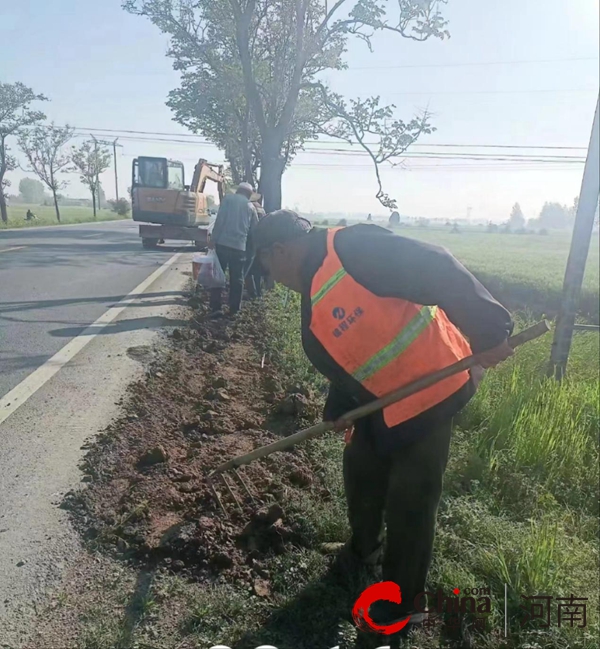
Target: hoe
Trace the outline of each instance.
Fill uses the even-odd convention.
[[[285,450],[301,442],[324,434],[333,430],[343,430],[350,427],[356,420],[371,414],[433,385],[453,375],[478,365],[478,357],[475,353],[451,365],[390,392],[382,397],[350,411],[335,422],[323,422],[259,448],[247,454],[235,457],[217,467],[208,477],[208,483],[221,508],[225,512],[221,499],[213,484],[214,476],[219,476],[238,507],[243,512],[241,504],[224,472],[232,471],[249,497],[254,500],[253,495],[246,481],[237,470],[240,466],[245,465],[279,451]],[[548,322],[544,320],[509,338],[509,345],[513,348],[540,337],[550,330]]]

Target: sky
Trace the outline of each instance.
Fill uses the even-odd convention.
[[[407,158],[402,165],[382,170],[384,190],[396,199],[402,215],[449,219],[470,217],[474,221],[506,221],[515,202],[519,202],[527,218],[535,218],[546,200],[571,205],[580,188],[583,165],[577,160],[585,155],[598,93],[599,3],[595,0],[449,0],[445,10],[452,38],[418,43],[393,34],[376,35],[372,54],[362,42],[351,42],[347,54],[348,71],[330,71],[324,76],[334,89],[348,97],[381,96],[381,102],[395,104],[395,115],[407,121],[420,110],[429,109],[436,132],[421,139],[413,151],[444,156],[423,159]],[[178,86],[179,78],[166,54],[168,40],[146,19],[124,13],[118,0],[19,0],[0,0],[0,82],[23,82],[52,100],[42,106],[49,120],[83,129],[76,143],[88,132],[111,140],[120,135],[117,159],[121,196],[130,184],[131,162],[138,155],[165,156],[183,161],[189,178],[199,157],[219,162],[224,160],[218,148],[206,144],[149,141],[123,131],[150,131],[185,140],[190,132],[174,122],[165,102],[168,92]],[[284,205],[308,212],[327,212],[389,214],[375,199],[376,185],[373,171],[364,157],[308,151],[299,154],[284,177]],[[456,160],[447,154],[470,153],[571,156],[575,161],[558,163]],[[87,192],[72,173],[65,194],[82,198]],[[115,195],[113,168],[101,178],[108,198]],[[477,145],[532,147],[571,147],[566,149],[523,148],[519,149],[473,148]],[[9,175],[14,191],[27,172],[19,169]],[[435,146],[442,144],[462,145],[458,148]]]

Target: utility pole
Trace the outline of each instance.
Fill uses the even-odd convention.
[[[593,228],[600,190],[600,134],[599,119],[600,99],[599,95],[594,118],[573,231],[571,245],[564,278],[563,293],[555,330],[551,354],[551,370],[556,379],[561,380],[565,374],[575,323],[575,319]]]
[[[100,189],[99,176],[97,172],[96,175],[96,191],[97,203],[98,209],[101,209],[100,200]],[[94,142],[96,159],[97,159],[98,151],[98,142],[96,138],[92,133],[91,136]]]
[[[113,152],[114,169],[115,183],[115,190],[116,200],[119,201],[118,179],[117,156],[117,147],[122,148],[122,145],[118,144],[118,138],[116,138],[112,141],[109,141],[98,139],[93,135],[90,137],[92,137],[95,143],[96,151],[97,153],[98,144],[108,146],[112,146]],[[99,181],[98,176],[96,182],[98,190],[98,196],[99,194]]]
[[[116,150],[118,139],[117,137],[113,142],[113,152],[114,166],[115,184],[115,188],[116,200],[119,201],[118,179],[117,160],[117,154]]]

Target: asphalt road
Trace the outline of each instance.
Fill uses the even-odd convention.
[[[173,254],[173,250],[143,250],[137,234],[137,227],[131,220],[94,224],[0,232],[0,398],[114,304],[120,300]],[[141,311],[137,325],[143,327],[147,324]]]
[[[78,537],[69,526],[67,515],[59,506],[66,492],[83,484],[79,466],[85,441],[106,427],[119,412],[118,402],[131,381],[140,377],[163,328],[182,325],[186,316],[183,290],[191,271],[191,248],[169,248],[153,251],[143,250],[132,221],[0,232],[0,646],[20,647],[35,626],[35,617],[81,548]]]

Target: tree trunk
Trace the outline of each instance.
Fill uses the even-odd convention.
[[[90,192],[92,193],[93,211],[93,217],[95,220],[96,216],[96,195],[94,191]]]
[[[0,189],[0,211],[2,222],[6,225],[8,221],[7,210],[6,200],[3,192],[1,186]]]
[[[252,165],[251,154],[247,149],[244,153],[244,181],[254,185],[254,175]]]
[[[53,188],[53,197],[56,215],[57,220],[60,224],[60,214],[56,192]]]
[[[259,190],[263,197],[263,206],[266,212],[269,213],[281,209],[282,199],[282,178],[285,167],[285,160],[279,153],[280,147],[271,143],[265,143],[262,148]]]
[[[238,185],[243,181],[238,167],[238,161],[232,156],[227,159],[230,166],[232,182],[236,186]]]
[[[250,151],[248,130],[250,113],[249,106],[247,106],[244,120],[243,120],[241,128],[241,134],[242,166],[243,180],[253,185],[254,185],[253,180],[252,157]]]

